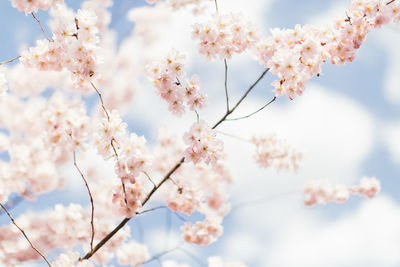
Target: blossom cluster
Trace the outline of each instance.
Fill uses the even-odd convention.
[[[184,240],[189,243],[193,243],[199,245],[208,245],[216,241],[219,236],[223,233],[223,228],[221,224],[222,222],[221,218],[217,217],[213,218],[209,217],[203,221],[197,222],[193,224],[189,222],[185,222],[185,223],[181,228],[184,233],[183,236]]]
[[[57,153],[59,157],[66,154],[73,151],[77,148],[84,148],[84,143],[89,135],[89,118],[86,114],[86,110],[83,103],[80,101],[72,101],[63,96],[61,93],[55,93],[49,100],[46,108],[43,113],[44,120],[46,124],[45,129],[46,135],[46,139],[51,146],[61,151]]]
[[[191,110],[195,110],[202,109],[205,105],[206,95],[201,94],[201,84],[199,76],[194,75],[189,79],[185,79],[185,69],[184,71],[186,56],[173,49],[167,58],[160,62],[155,62],[151,63],[146,66],[148,76],[153,82],[162,98],[168,103],[170,112],[178,116],[182,115],[185,111],[186,105]],[[185,80],[185,84],[181,84],[181,80]]]
[[[380,190],[380,182],[374,177],[363,177],[360,182],[360,184],[355,186],[349,187],[345,185],[332,185],[325,181],[310,181],[305,185],[304,190],[304,201],[305,205],[310,206],[317,204],[325,204],[331,202],[342,203],[346,202],[349,198],[351,193],[352,194],[363,196],[370,198],[374,197]]]
[[[12,0],[11,2],[12,6],[18,10],[19,11],[24,11],[26,15],[33,12],[38,12],[39,9],[46,10],[55,5],[58,3],[63,3],[63,0]]]
[[[296,171],[299,167],[299,163],[302,157],[301,153],[295,151],[288,145],[283,141],[278,139],[273,133],[269,135],[263,135],[255,136],[251,139],[252,143],[256,146],[256,152],[255,159],[258,164],[262,167],[266,168],[273,167],[279,170],[283,169]]]
[[[66,68],[71,74],[75,89],[80,90],[86,93],[89,92],[91,82],[94,80],[97,66],[101,61],[97,55],[98,45],[99,39],[97,35],[98,31],[96,26],[97,18],[96,14],[90,9],[81,9],[75,14],[64,5],[59,4],[51,10],[55,19],[51,25],[53,33],[52,40],[38,40],[36,46],[22,52],[20,61],[29,67],[36,68],[40,70],[49,70],[60,71]]]
[[[199,40],[199,52],[210,59],[214,59],[218,57],[221,59],[230,59],[233,54],[243,52],[258,42],[260,38],[260,34],[253,24],[247,20],[240,14],[230,14],[222,15],[216,14],[212,20],[202,24],[197,23],[193,27],[192,37]]]
[[[129,218],[135,216],[138,209],[142,207],[143,186],[140,182],[137,182],[133,184],[129,183],[123,185],[125,186],[119,185],[113,190],[113,203],[117,203],[117,214]]]
[[[222,141],[216,138],[216,133],[205,121],[201,120],[193,124],[188,132],[185,133],[184,138],[185,143],[189,146],[185,151],[184,155],[186,160],[196,163],[203,161],[207,164],[215,164],[216,162],[221,156],[223,149],[223,145]]]
[[[334,25],[319,28],[311,25],[300,26],[296,25],[294,29],[271,29],[272,36],[261,41],[257,45],[257,52],[261,62],[270,69],[271,72],[277,75],[279,79],[272,82],[276,97],[286,95],[289,99],[294,99],[297,95],[301,95],[304,89],[306,84],[312,77],[317,76],[321,73],[321,65],[330,58],[332,64],[341,65],[347,62],[352,62],[355,57],[356,51],[361,45],[365,39],[366,35],[371,29],[378,28],[392,21],[399,23],[400,19],[400,3],[397,1],[389,1],[373,0],[365,1],[353,0],[349,8],[346,13],[348,15],[336,21]]]

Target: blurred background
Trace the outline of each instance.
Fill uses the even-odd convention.
[[[292,100],[282,97],[266,109],[249,119],[223,123],[218,130],[243,138],[248,138],[257,133],[275,133],[303,154],[303,160],[297,173],[262,169],[254,161],[254,147],[247,143],[221,134],[229,160],[232,164],[235,182],[230,189],[233,209],[224,221],[224,234],[217,242],[208,247],[186,246],[186,252],[176,250],[163,256],[163,260],[171,258],[191,266],[202,266],[198,261],[206,262],[208,256],[218,255],[225,259],[242,261],[251,266],[400,266],[400,49],[400,28],[391,24],[381,29],[372,31],[358,52],[354,62],[341,66],[334,66],[329,63],[324,64],[321,76],[311,80],[302,96]],[[211,124],[217,121],[225,112],[224,79],[224,63],[220,60],[208,61],[198,54],[195,41],[190,38],[192,24],[207,17],[195,17],[185,9],[175,13],[162,23],[153,26],[159,32],[158,43],[151,52],[155,58],[162,58],[173,48],[188,54],[188,75],[199,74],[205,91],[209,97],[208,107],[199,115]],[[323,25],[343,15],[350,1],[346,0],[246,0],[218,0],[220,13],[242,12],[259,26],[264,36],[270,36],[269,28],[292,28],[297,24]],[[155,89],[145,77],[141,77],[134,99],[124,118],[129,125],[129,130],[145,136],[150,146],[155,144],[158,127],[167,126],[182,135],[196,119],[195,113],[176,118],[167,111],[167,105],[159,99]],[[356,185],[363,176],[376,176],[381,182],[382,190],[375,199],[352,197],[346,204],[332,204],[307,207],[303,205],[302,187],[309,179],[324,179],[334,184]],[[12,8],[9,1],[0,1],[0,37],[0,61],[5,61],[18,55],[21,48],[34,45],[36,40],[44,38],[34,18]],[[166,245],[172,247],[179,242],[181,221],[174,214],[162,209],[129,221],[133,238],[148,245],[152,255],[162,252]],[[88,205],[87,193],[77,173],[71,171],[70,182],[64,191],[43,195],[34,202],[24,200],[11,210],[15,218],[28,210],[39,211],[58,204],[78,203]],[[264,70],[250,54],[241,54],[228,61],[228,83],[232,101],[239,98]],[[125,18],[130,9],[144,7],[145,1],[116,1],[111,9],[112,17],[111,27],[117,34],[118,44],[122,44],[124,39],[136,26]],[[273,95],[271,83],[276,77],[269,73],[243,103],[234,117],[250,113],[271,99]],[[78,9],[81,1],[64,0],[71,8]],[[37,15],[44,25],[49,14],[40,10]],[[9,224],[9,218],[0,213],[0,224]],[[30,263],[24,266],[42,266],[42,262]],[[155,261],[144,266],[161,266]],[[142,52],[132,48],[132,54]],[[91,106],[92,97],[86,101]]]

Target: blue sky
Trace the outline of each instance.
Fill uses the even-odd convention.
[[[231,187],[233,204],[270,196],[276,196],[262,203],[234,212],[224,224],[225,233],[218,243],[206,248],[187,247],[202,258],[211,255],[220,255],[227,259],[243,260],[251,266],[312,266],[399,266],[400,257],[392,253],[400,249],[400,231],[394,225],[400,221],[400,196],[399,192],[400,164],[399,143],[400,103],[388,88],[399,87],[388,79],[390,73],[399,73],[400,56],[396,51],[400,37],[400,28],[391,24],[388,29],[374,30],[362,46],[355,61],[344,66],[323,65],[323,74],[309,83],[304,94],[292,101],[284,98],[278,99],[271,108],[244,122],[230,122],[222,125],[221,130],[247,138],[254,132],[267,132],[274,131],[293,145],[305,150],[306,157],[304,169],[295,174],[279,173],[269,170],[261,170],[251,161],[252,149],[224,136],[225,148],[230,154],[232,164],[243,163],[236,168],[237,184]],[[235,0],[220,0],[220,12],[227,12],[241,10],[258,23],[266,37],[272,27],[290,28],[297,24],[318,23],[336,13],[346,7],[349,1],[291,0],[270,1],[250,0],[245,4]],[[208,62],[195,53],[195,45],[187,34],[191,27],[181,23],[194,20],[181,12],[174,17],[168,32],[159,37],[162,45],[155,48],[155,54],[162,54],[174,46],[180,48],[188,45],[190,74],[198,73],[210,98],[209,108],[202,115],[212,123],[222,114],[224,108],[223,95],[223,61]],[[341,205],[336,204],[307,208],[302,207],[301,190],[305,180],[323,178],[336,183],[354,184],[363,176],[376,176],[382,183],[382,192],[377,199],[352,198],[348,203]],[[188,128],[194,118],[193,114],[178,119],[166,114],[166,107],[163,103],[150,112],[146,113],[144,101],[157,97],[150,83],[143,77],[141,87],[144,91],[138,94],[125,118],[128,122],[132,131],[145,134],[150,143],[154,142],[156,128],[167,124],[181,132]],[[33,18],[12,8],[8,1],[0,1],[1,38],[0,61],[15,57],[22,46],[34,44],[36,39],[42,38],[42,33]],[[239,55],[229,62],[229,83],[232,97],[238,97],[245,88],[254,81],[263,68],[248,55]],[[36,203],[23,202],[11,211],[17,216],[27,210],[41,210],[55,203],[88,203],[85,191],[80,192],[75,185],[64,192],[40,196]],[[156,242],[157,233],[165,232],[165,221],[172,219],[172,227],[177,236],[180,222],[175,216],[160,210],[140,218],[141,227],[145,227],[143,241],[151,245]],[[275,78],[269,73],[237,112],[246,114],[270,99],[272,95],[270,83]],[[113,28],[118,32],[120,43],[133,26],[124,18],[129,7],[123,1],[113,6]],[[196,267],[195,261],[178,250],[170,254]],[[141,234],[136,221],[131,224],[133,238],[140,239]],[[38,17],[44,23],[48,17],[46,12],[39,11]],[[79,1],[65,1],[76,9]],[[8,223],[8,218],[1,215],[0,224]],[[352,255],[348,255],[348,248],[354,248]],[[134,1],[139,7],[145,1]],[[146,266],[160,266],[155,262]],[[382,243],[387,249],[380,250]],[[160,246],[150,252],[156,253]]]

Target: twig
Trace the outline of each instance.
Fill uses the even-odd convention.
[[[90,198],[91,206],[91,232],[92,230],[90,244],[91,252],[93,249],[93,243],[95,231],[94,224],[94,203],[92,195],[88,184],[86,179],[84,175],[78,166],[76,162],[76,154],[74,150],[73,155],[74,165],[78,171],[82,178],[84,182],[88,192]]]
[[[178,249],[183,252],[191,258],[201,266],[207,267],[208,265],[205,263],[199,258],[194,255],[194,254],[187,250],[181,247],[179,248]]]
[[[153,185],[155,188],[156,186],[155,182],[154,182],[146,171],[142,171],[148,179]]]
[[[231,121],[243,119],[247,118],[257,113],[262,110],[266,107],[268,106],[276,100],[276,96],[274,96],[272,100],[271,100],[263,106],[255,111],[245,116],[240,117],[236,118],[228,119],[230,118],[225,119],[228,121]]]
[[[108,112],[105,106],[103,101],[102,94],[100,92],[93,83],[92,81],[91,86],[94,88],[98,95],[100,99],[102,107],[107,117],[108,121],[110,121],[110,117]]]
[[[239,100],[233,108],[226,112],[226,114],[211,128],[214,129],[220,124],[227,119],[227,118],[241,103],[247,96],[251,91],[259,82],[265,75],[269,70],[269,68],[267,68],[259,77],[248,89],[244,94]]]
[[[388,5],[396,1],[397,0],[392,0],[387,3],[385,4]]]
[[[224,73],[225,73],[224,78],[225,95],[226,97],[226,109],[228,113],[229,111],[229,100],[227,84],[227,76],[228,68],[226,59],[224,59],[225,70]]]
[[[283,197],[289,196],[298,193],[297,191],[290,191],[292,192],[287,192],[271,195],[264,197],[263,197],[256,199],[245,201],[233,205],[231,209],[231,212],[224,218],[225,222],[229,217],[233,213],[247,206],[255,205],[259,205],[264,203],[267,201],[269,201],[277,199]]]
[[[14,58],[3,62],[0,62],[0,66],[1,65],[13,62],[13,61],[17,60],[22,56],[18,56]]]
[[[153,256],[148,260],[142,263],[143,264],[145,264],[151,262],[155,260],[157,260],[161,257],[165,255],[174,251],[175,250],[180,249],[180,247],[184,244],[180,244],[174,247],[163,251]]]
[[[144,210],[140,212],[136,212],[137,215],[139,215],[149,212],[160,209],[164,209],[168,207],[164,206],[156,206],[158,207],[149,208],[151,209]]]
[[[42,31],[49,42],[53,42],[54,41],[50,38],[49,37],[44,30],[44,29],[41,24],[40,22],[34,14],[33,11],[31,14],[33,17],[38,23]]]
[[[220,131],[217,130],[216,132],[221,134],[227,136],[237,139],[241,141],[247,142],[251,142],[252,141],[244,138],[243,138],[227,133]]]
[[[214,0],[215,4],[216,12],[219,13],[217,1],[218,0]]]
[[[51,265],[49,261],[47,259],[31,242],[22,228],[19,227],[16,223],[14,219],[9,212],[5,206],[4,206],[0,203],[1,208],[6,212],[8,216],[11,220],[14,225],[18,228],[25,238],[29,243],[32,248],[45,260],[48,265],[49,266],[51,267]]]

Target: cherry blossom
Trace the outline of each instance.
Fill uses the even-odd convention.
[[[302,157],[301,153],[296,152],[285,143],[284,141],[277,139],[276,135],[271,134],[267,135],[254,136],[251,141],[256,145],[256,153],[255,158],[257,163],[262,167],[266,168],[273,167],[279,170],[283,169],[296,171],[299,167],[299,163]]]
[[[326,181],[320,180],[309,181],[304,188],[304,201],[305,205],[310,206],[317,204],[326,204],[330,202],[342,203],[346,202],[349,198],[351,193],[352,194],[363,196],[370,198],[374,197],[380,190],[380,182],[374,177],[363,177],[360,182],[360,185],[356,185],[351,187],[344,185],[332,185]]]
[[[216,132],[208,126],[208,124],[202,120],[192,125],[189,131],[185,133],[184,138],[185,142],[189,147],[185,151],[185,158],[189,161],[196,163],[203,161],[207,164],[215,164],[220,156],[222,155],[223,147],[223,143],[216,138]]]
[[[195,24],[193,27],[192,37],[199,40],[199,52],[204,55],[209,59],[214,59],[218,57],[221,59],[229,59],[236,53],[241,53],[255,44],[259,41],[260,35],[258,31],[253,24],[252,24],[240,14],[232,14],[222,15],[216,14],[211,21],[201,24]]]

